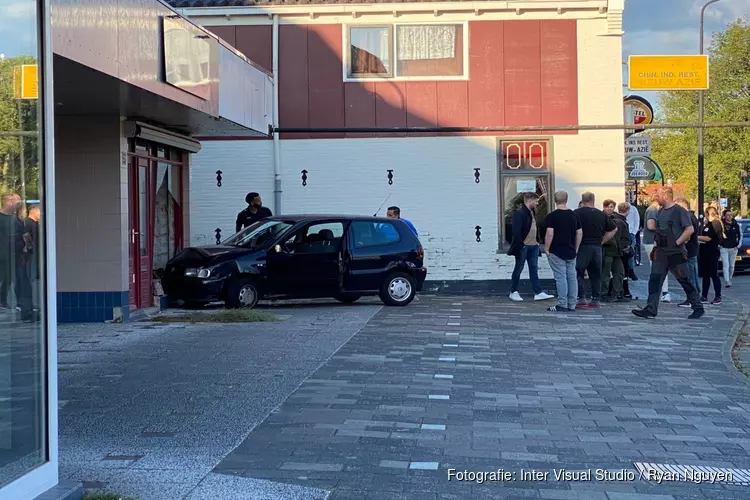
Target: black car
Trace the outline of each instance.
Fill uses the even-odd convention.
[[[742,272],[750,270],[750,219],[737,219],[741,232],[741,241],[735,265],[735,272]]]
[[[378,295],[387,306],[406,306],[423,287],[427,272],[423,264],[424,252],[420,241],[403,221],[396,219],[350,216],[301,215],[271,217],[260,221],[232,236],[220,245],[188,248],[167,262],[162,279],[163,288],[170,299],[181,301],[190,306],[222,301],[229,307],[254,307],[260,299],[332,297],[342,302],[353,302],[366,295]]]

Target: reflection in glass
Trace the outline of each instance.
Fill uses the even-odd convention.
[[[350,31],[350,44],[351,48],[350,61],[350,75],[390,75],[390,29],[386,27],[352,27]]]
[[[182,242],[180,241],[182,213],[180,205],[180,166],[157,162],[156,176],[154,246],[154,269],[156,270],[164,268],[168,260],[176,255],[176,250],[182,246]]]
[[[33,0],[0,0],[0,118],[0,488],[47,461],[46,410],[46,355],[44,255],[44,202],[41,189],[44,157],[41,151],[41,114],[38,61],[37,3]]]
[[[510,245],[512,237],[512,221],[513,215],[523,204],[523,193],[532,191],[529,188],[529,182],[535,183],[536,187],[535,192],[540,197],[536,213],[536,219],[539,224],[546,217],[549,212],[550,201],[549,186],[549,175],[542,175],[538,176],[528,175],[504,175],[502,178],[503,228],[505,236],[505,241]]]

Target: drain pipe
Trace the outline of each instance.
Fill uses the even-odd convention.
[[[278,14],[273,14],[272,42],[272,61],[273,83],[273,124],[274,128],[273,137],[273,156],[274,178],[274,214],[281,215],[281,207],[282,185],[281,170],[280,147],[278,128],[279,128],[279,18]]]

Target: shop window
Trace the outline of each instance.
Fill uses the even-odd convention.
[[[460,24],[420,24],[373,26],[348,26],[348,35],[345,39],[348,46],[345,51],[349,56],[346,73],[350,79],[452,79],[465,77],[466,39],[467,25]]]
[[[553,192],[552,181],[552,170],[550,150],[552,143],[548,140],[508,141],[499,141],[498,150],[499,174],[499,245],[501,250],[511,243],[512,237],[512,222],[513,214],[522,206],[524,193],[533,192],[539,196],[539,202],[536,213],[539,225],[549,212],[554,209],[552,199]]]
[[[154,184],[155,192],[154,243],[154,269],[163,269],[168,260],[175,256],[182,246],[181,237],[182,232],[181,183],[181,166],[162,162],[157,162],[155,171],[156,180]]]

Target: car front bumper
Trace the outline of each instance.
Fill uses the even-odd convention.
[[[171,299],[181,300],[185,302],[191,302],[206,303],[224,300],[224,286],[226,281],[226,277],[218,278],[210,278],[204,279],[191,277],[187,277],[183,276],[165,276],[162,280],[162,285],[167,296]]]

